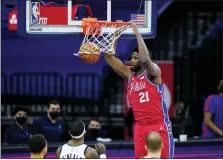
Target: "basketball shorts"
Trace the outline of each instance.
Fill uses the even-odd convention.
[[[162,138],[163,146],[161,153],[161,158],[164,159],[172,159],[174,155],[174,145],[175,147],[171,126],[170,124],[160,123],[161,124],[145,125],[144,123],[144,125],[136,123],[135,125],[134,132],[134,142],[135,154],[136,158],[141,158],[147,155],[148,154],[145,148],[146,141],[145,139],[147,134],[151,132],[151,131],[155,131],[159,133],[160,134]]]

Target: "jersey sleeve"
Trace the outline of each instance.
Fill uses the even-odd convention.
[[[207,99],[205,101],[204,108],[204,112],[214,113],[214,100],[213,96],[211,96],[207,97]]]

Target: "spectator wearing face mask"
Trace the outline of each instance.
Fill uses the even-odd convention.
[[[185,118],[185,106],[183,102],[179,102],[177,105],[176,110],[176,119],[179,121],[183,121]]]
[[[88,129],[85,137],[85,141],[95,141],[108,142],[112,140],[110,138],[106,138],[106,133],[103,129],[102,131],[101,125],[99,121],[95,119],[91,119],[93,120],[90,120],[88,127]]]
[[[60,104],[59,102],[55,100],[51,100],[48,104],[47,115],[34,120],[34,123],[32,131],[33,134],[40,134],[44,135],[48,143],[49,142],[59,142],[63,141],[64,135],[65,126],[64,125],[64,120],[60,118],[59,119],[61,109],[60,108]]]
[[[22,106],[18,106],[13,110],[13,114],[15,121],[15,123],[5,130],[3,144],[27,144],[28,141],[30,137],[30,133],[29,128],[28,128],[26,123],[27,121],[28,109]]]
[[[178,134],[182,134],[184,133],[186,116],[187,111],[183,102],[177,102],[174,107],[174,115],[171,119],[173,129],[174,133],[174,136],[177,137],[180,135]]]

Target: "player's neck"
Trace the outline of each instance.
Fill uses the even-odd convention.
[[[84,139],[82,138],[78,140],[73,140],[73,139],[69,141],[68,142],[69,145],[74,146],[78,146],[84,144]]]
[[[30,159],[43,159],[44,157],[40,154],[35,154],[31,153],[31,155]]]
[[[144,71],[142,70],[140,70],[136,72],[136,75],[137,77],[141,75]]]
[[[160,158],[161,154],[161,152],[159,151],[157,152],[152,152],[154,153],[149,152],[149,154],[143,158]]]

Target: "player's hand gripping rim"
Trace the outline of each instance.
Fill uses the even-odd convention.
[[[113,39],[112,38],[113,48],[115,48],[114,50],[116,50],[116,41],[118,40],[121,35],[120,32],[123,32],[129,28],[129,26],[125,27],[124,29],[120,27],[120,28],[115,31],[112,35]],[[116,53],[109,52],[105,52],[110,54],[114,54]]]

